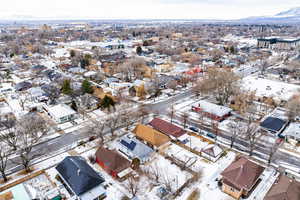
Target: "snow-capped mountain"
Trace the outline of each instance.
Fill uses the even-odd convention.
[[[238,20],[239,22],[250,23],[290,23],[295,23],[300,24],[300,7],[296,7],[279,13],[271,16],[265,16],[251,17]]]
[[[298,16],[299,18],[300,14],[300,7],[296,7],[298,8],[293,8],[286,11],[281,12],[275,15],[275,17],[293,17]]]

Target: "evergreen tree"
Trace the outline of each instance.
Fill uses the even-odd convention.
[[[105,96],[102,100],[101,102],[101,106],[102,108],[110,110],[110,108],[115,106],[115,104],[114,100],[110,97],[106,95]]]
[[[230,49],[231,54],[234,54],[235,53],[235,49],[234,46],[231,46]]]
[[[78,108],[76,102],[73,100],[71,104],[71,108],[77,112],[78,110]]]
[[[85,67],[90,65],[90,61],[92,58],[90,54],[85,54],[81,60],[80,61],[81,67],[84,68],[85,68]]]
[[[75,57],[76,55],[76,54],[75,50],[71,50],[70,53],[70,57]]]
[[[136,53],[139,55],[141,55],[143,50],[142,50],[141,46],[138,46],[136,49]]]
[[[89,93],[89,94],[93,93],[93,89],[90,82],[88,80],[84,80],[82,83],[81,88],[83,93],[86,94],[84,93]]]
[[[71,81],[69,79],[65,79],[67,80],[64,80],[62,85],[62,89],[61,89],[63,94],[70,95],[74,92],[73,91],[71,87]]]

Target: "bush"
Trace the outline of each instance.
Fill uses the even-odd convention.
[[[95,164],[96,163],[96,159],[95,155],[90,155],[89,154],[88,159],[90,162],[90,163]]]
[[[94,141],[96,138],[96,136],[90,136],[89,138],[89,142]]]
[[[122,195],[121,200],[130,200],[130,198],[126,196],[123,196]]]
[[[195,190],[191,193],[187,199],[188,200],[198,200],[200,196],[200,191],[197,189]]]
[[[87,142],[83,141],[79,141],[78,144],[78,146],[81,146],[85,144]]]

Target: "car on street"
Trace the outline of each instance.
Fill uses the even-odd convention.
[[[213,139],[215,139],[217,136],[214,134],[209,132],[205,135]]]
[[[199,131],[199,129],[195,127],[192,126],[188,128],[190,129],[190,130],[198,133]]]

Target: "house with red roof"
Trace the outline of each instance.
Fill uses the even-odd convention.
[[[175,139],[187,133],[186,132],[184,129],[183,129],[171,123],[166,121],[159,118],[155,118],[148,124],[151,126],[156,130],[172,138],[176,138]]]
[[[222,177],[222,191],[239,200],[242,197],[247,197],[254,189],[261,179],[260,177],[264,171],[264,167],[261,166],[251,161],[244,157],[239,157],[233,162],[221,173]]]

